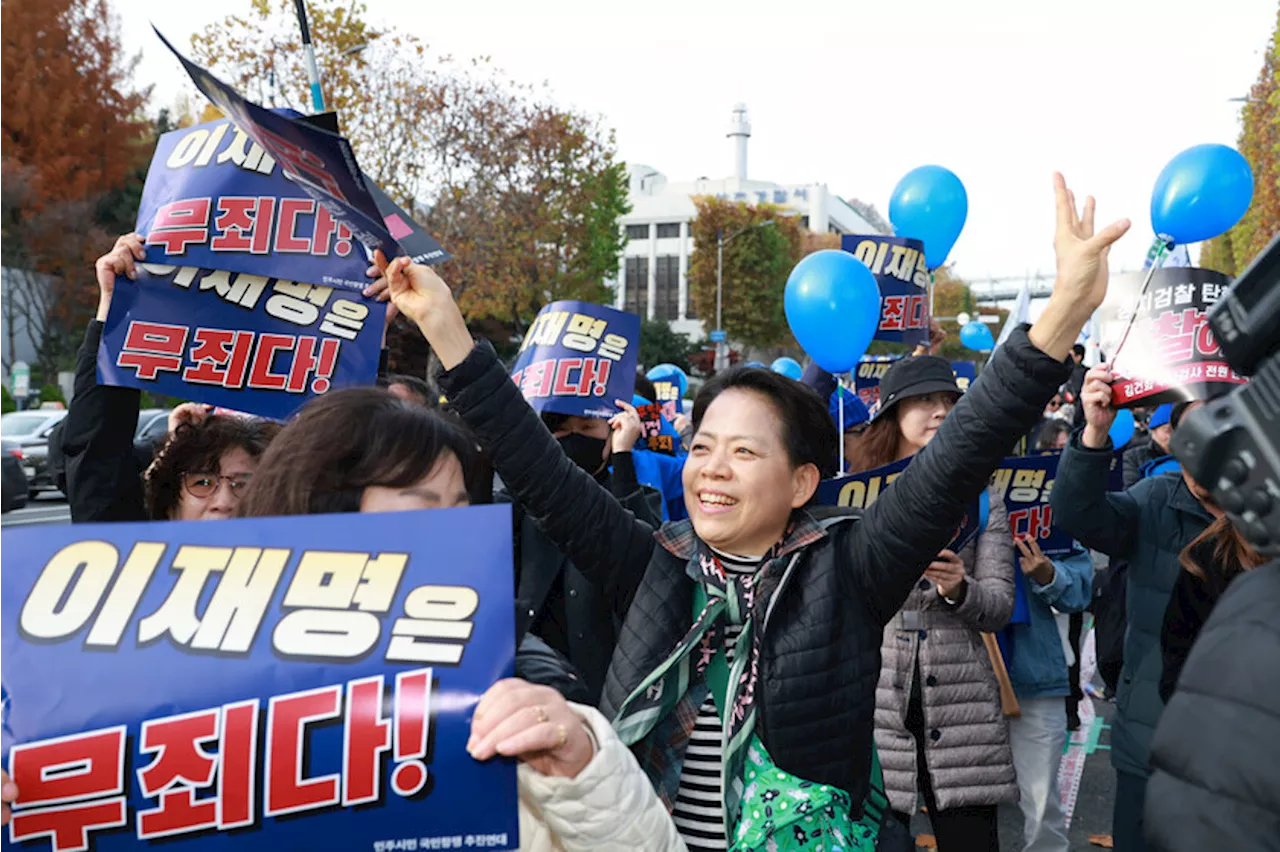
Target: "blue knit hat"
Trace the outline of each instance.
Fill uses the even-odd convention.
[[[1153,430],[1159,427],[1170,423],[1173,407],[1173,403],[1165,403],[1156,408],[1148,420],[1148,429]]]
[[[838,427],[841,426],[840,417],[840,405],[839,398],[843,395],[843,425],[840,431],[846,432],[868,421],[870,417],[868,408],[858,396],[846,388],[839,388],[829,397],[829,414]]]

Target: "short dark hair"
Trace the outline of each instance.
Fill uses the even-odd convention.
[[[242,517],[359,512],[364,489],[371,486],[406,487],[428,475],[442,453],[450,452],[459,460],[469,485],[475,474],[476,440],[459,423],[432,409],[403,401],[385,389],[353,388],[329,392],[307,404],[283,429],[262,460],[238,509]]]
[[[1037,449],[1056,449],[1056,439],[1063,434],[1070,435],[1072,431],[1071,425],[1064,420],[1052,419],[1043,423],[1039,431],[1037,439]]]
[[[657,402],[656,395],[656,388],[654,384],[644,373],[637,371],[634,393],[648,400],[652,403]]]
[[[723,392],[733,389],[750,391],[764,397],[774,408],[783,425],[783,442],[793,468],[813,463],[824,479],[835,475],[838,454],[837,431],[830,418],[827,402],[823,400],[809,387],[768,369],[741,366],[718,372],[702,386],[694,401],[692,423],[696,433],[709,406]]]
[[[271,421],[234,415],[211,415],[196,423],[182,423],[158,451],[144,475],[144,497],[147,516],[154,520],[168,520],[180,503],[184,476],[188,473],[220,473],[220,460],[225,453],[234,449],[242,449],[253,459],[261,458],[281,428],[280,424]],[[131,456],[127,464],[134,463]]]
[[[440,391],[430,381],[416,376],[405,374],[391,374],[377,378],[377,387],[388,389],[393,385],[402,385],[424,400],[426,406],[433,409],[439,408]]]
[[[1170,416],[1170,424],[1173,430],[1176,430],[1185,416],[1187,411],[1196,400],[1188,400],[1177,403],[1173,407]]]
[[[1077,343],[1072,346],[1072,352],[1081,358],[1085,357],[1086,351],[1084,345]]]

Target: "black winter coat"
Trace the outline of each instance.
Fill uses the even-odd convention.
[[[77,357],[73,400],[62,426],[61,446],[66,472],[66,491],[73,523],[146,520],[142,480],[134,443],[140,407],[140,391],[133,389],[100,385],[97,380],[96,363],[103,324],[95,320],[90,322]]]
[[[517,502],[513,507],[516,553],[516,635],[523,635],[530,630],[567,659],[583,676],[585,683],[585,703],[595,706],[599,700],[622,620],[612,616],[608,605],[599,598],[594,586]],[[631,452],[613,455],[613,473],[608,479],[608,485],[616,499],[640,521],[656,529],[661,524],[661,495],[656,490],[643,486],[637,481]]]
[[[1116,770],[1145,779],[1151,738],[1164,707],[1158,690],[1162,669],[1160,638],[1169,598],[1181,568],[1178,561],[1181,550],[1208,527],[1213,518],[1194,497],[1178,473],[1167,473],[1144,479],[1125,491],[1107,493],[1113,451],[1109,443],[1102,449],[1084,448],[1077,433],[1063,452],[1050,499],[1055,524],[1086,546],[1116,559],[1127,559],[1126,606],[1127,625],[1124,642],[1123,667],[1116,697],[1117,711],[1112,723],[1111,760]]]
[[[1201,852],[1205,850],[1280,850],[1280,673],[1280,562],[1273,562],[1235,578],[1217,604],[1190,653],[1153,740],[1151,752],[1152,773],[1147,786],[1145,825],[1149,848],[1162,852]]]
[[[902,605],[927,565],[950,540],[967,507],[987,486],[991,473],[1016,440],[1039,418],[1048,399],[1067,377],[1070,368],[1035,349],[1021,328],[996,352],[988,367],[906,471],[865,511],[823,510],[825,534],[799,551],[770,600],[757,599],[760,646],[757,732],[779,767],[814,782],[832,784],[860,803],[867,792],[873,717],[883,627]],[[489,346],[479,344],[461,364],[440,376],[443,391],[493,455],[496,470],[527,510],[569,555],[624,624],[607,678],[601,710],[610,718],[638,683],[674,649],[692,621],[693,581],[686,572],[690,551],[657,546],[653,533],[567,458],[525,402]],[[693,538],[677,529],[663,536],[668,541]]]

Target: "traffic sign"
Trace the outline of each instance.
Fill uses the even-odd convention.
[[[11,371],[12,389],[12,393],[15,398],[24,398],[29,394],[30,388],[30,367],[26,362],[18,361],[13,364]]]
[[[723,330],[712,330],[709,336],[712,343],[720,343],[726,341],[726,332]]]

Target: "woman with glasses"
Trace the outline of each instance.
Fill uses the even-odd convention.
[[[60,438],[66,469],[66,490],[73,522],[160,520],[214,520],[232,517],[259,459],[280,427],[268,421],[232,415],[211,415],[203,405],[181,405],[170,418],[170,436],[143,475],[133,447],[140,405],[140,390],[99,385],[96,372],[97,355],[117,276],[136,277],[136,264],[146,257],[141,235],[128,233],[118,239],[112,251],[96,261],[99,300],[96,318],[90,323],[77,358],[74,395]]]

